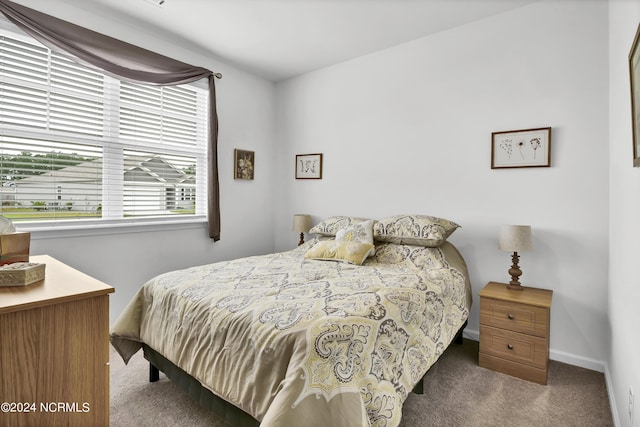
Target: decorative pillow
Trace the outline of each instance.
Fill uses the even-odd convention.
[[[345,216],[334,216],[325,219],[310,229],[308,233],[329,236],[335,236],[338,231],[342,229],[346,228],[351,225],[363,222],[369,220],[366,218],[361,218]]]
[[[335,241],[352,241],[373,245],[368,256],[375,255],[375,249],[373,235],[373,220],[367,220],[362,222],[350,225],[347,227],[336,232]]]
[[[442,245],[447,238],[460,226],[449,220],[431,216],[423,215],[398,215],[378,220],[374,226],[374,239],[383,242],[431,247],[438,247]]]
[[[304,257],[310,259],[342,261],[357,265],[361,265],[369,255],[374,244],[362,243],[355,241],[347,241],[327,240],[325,241],[320,241],[305,253]]]

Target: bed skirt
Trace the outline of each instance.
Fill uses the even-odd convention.
[[[235,427],[259,427],[260,422],[245,412],[230,403],[219,397],[206,388],[201,385],[201,383],[153,349],[144,343],[142,345],[144,356],[150,363],[150,382],[158,381],[158,371],[163,372],[173,383],[177,385],[185,391],[203,407],[211,411]],[[462,344],[463,337],[462,333],[468,322],[465,322],[455,336],[454,341],[457,344]],[[417,383],[412,392],[422,395],[424,378]]]
[[[162,371],[172,382],[184,390],[203,407],[209,410],[234,426],[241,427],[258,427],[260,423],[248,414],[235,406],[215,395],[211,391],[204,387],[195,379],[163,356],[147,345],[143,344],[144,357],[150,362],[150,381],[154,381],[154,367],[158,370]]]

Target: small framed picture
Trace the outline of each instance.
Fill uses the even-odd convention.
[[[249,180],[254,180],[255,155],[254,151],[250,151],[238,149],[234,149],[234,179]]]
[[[640,26],[639,24],[629,55],[630,86],[631,92],[632,130],[633,134],[632,140],[633,146],[633,167],[640,167],[640,49],[638,49],[640,34]]]
[[[296,166],[295,173],[296,179],[322,179],[322,153],[317,153],[315,154],[308,154],[296,155]]]
[[[539,167],[550,167],[551,137],[551,127],[541,128],[509,131],[497,132],[492,132],[491,159],[491,169],[504,168]]]

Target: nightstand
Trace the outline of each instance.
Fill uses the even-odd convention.
[[[552,290],[525,287],[520,291],[507,289],[506,284],[490,282],[479,292],[480,300],[480,333],[479,362],[480,366],[541,384],[546,384],[549,355],[550,310],[552,297]]]

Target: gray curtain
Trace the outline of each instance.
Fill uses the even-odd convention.
[[[104,35],[37,11],[7,0],[0,0],[0,11],[11,21],[27,33],[51,49],[66,52],[79,62],[102,69],[105,73],[120,79],[159,85],[177,85],[191,82],[204,78],[208,79],[210,93],[209,100],[210,104],[208,164],[208,209],[209,235],[215,241],[220,240],[220,223],[219,190],[217,151],[218,125],[214,77],[221,78],[221,74],[213,72],[207,69],[190,65]]]

